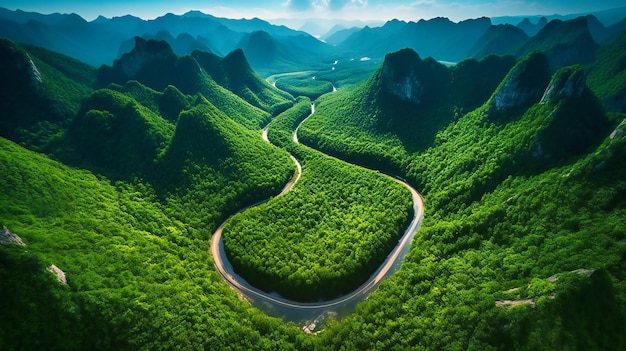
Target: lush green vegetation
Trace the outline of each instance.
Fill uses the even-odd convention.
[[[411,218],[412,204],[410,193],[398,183],[376,172],[358,168],[299,145],[293,145],[292,150],[303,166],[302,176],[289,193],[233,217],[224,228],[223,237],[225,250],[236,271],[252,284],[266,291],[275,291],[288,298],[299,300],[317,300],[321,298],[331,298],[354,289],[367,279],[382,262],[397,242]],[[310,112],[310,101],[302,99],[294,108],[277,117],[270,125],[272,141],[275,136],[273,129],[278,129],[279,137],[292,133],[295,122]]]
[[[333,63],[331,69],[321,70],[316,72],[315,75],[318,80],[331,82],[337,89],[357,84],[358,84],[368,79],[371,75],[380,65],[380,60],[366,60],[344,59]]]
[[[502,58],[491,56],[479,61],[467,60],[453,67],[449,68],[430,59],[422,60],[413,52],[406,51],[398,52],[399,60],[389,71],[406,69],[412,71],[426,95],[420,97],[423,103],[403,100],[387,92],[383,82],[386,76],[382,67],[376,71],[369,80],[357,87],[340,90],[334,94],[328,94],[319,99],[315,116],[304,123],[300,129],[299,136],[304,143],[347,160],[384,169],[400,174],[405,174],[408,166],[407,154],[426,148],[433,143],[437,132],[449,123],[461,117],[466,111],[474,109],[486,101],[515,62],[511,56]],[[475,81],[481,81],[480,88],[475,88]],[[340,124],[341,128],[329,127]]]
[[[550,84],[554,89],[541,104],[534,104],[526,110],[512,109],[506,123],[493,116],[492,99],[470,113],[452,118],[448,126],[438,131],[429,147],[415,152],[394,133],[373,133],[366,127],[385,122],[388,115],[378,110],[358,114],[371,118],[358,120],[353,114],[354,108],[338,108],[337,100],[358,99],[358,90],[322,99],[313,117],[305,122],[301,129],[312,142],[336,153],[358,151],[352,156],[365,164],[391,164],[404,169],[408,179],[424,192],[427,209],[425,220],[402,270],[388,281],[347,319],[332,326],[321,338],[323,344],[331,348],[378,349],[410,348],[419,349],[619,349],[626,341],[619,330],[626,317],[624,262],[626,247],[622,242],[626,232],[623,220],[626,204],[623,200],[625,168],[620,160],[626,150],[622,127],[609,139],[610,126],[626,116],[606,115],[598,100],[585,86],[581,66],[557,71]],[[365,123],[365,131],[355,135],[355,122]],[[596,270],[588,278],[583,271],[568,273],[581,269]],[[419,116],[417,107],[411,116]]]
[[[192,55],[200,65],[217,83],[231,91],[253,105],[271,113],[272,115],[276,115],[290,107],[292,103],[293,97],[288,93],[273,87],[252,70],[242,50],[238,49],[225,56],[223,59],[215,55],[206,52],[194,51]]]
[[[201,66],[192,55],[177,57],[166,42],[136,38],[136,46],[130,53],[126,53],[111,66],[104,65],[98,69],[96,83],[98,87],[105,87],[112,83],[123,85],[130,80],[136,80],[157,91],[164,91],[168,86],[173,85],[183,93],[189,95],[201,94],[229,116],[250,129],[256,129],[270,121],[271,114],[252,104],[216,82]],[[270,110],[280,110],[284,104],[289,104],[288,100],[279,94],[268,93],[262,96],[268,95],[274,98],[268,104]],[[251,92],[262,93],[255,88],[247,88],[246,83],[237,83],[235,87],[239,93],[255,102],[258,97]],[[251,70],[244,59],[233,63],[243,65],[229,68],[230,72],[240,70],[245,72]],[[261,80],[257,75],[247,80]],[[267,90],[272,87],[262,88]]]
[[[333,91],[333,84],[328,81],[317,79],[317,77],[308,72],[303,72],[302,74],[285,76],[278,78],[275,83],[276,87],[282,90],[286,91],[295,96],[305,96],[313,100],[326,93]]]
[[[0,179],[0,222],[23,238],[27,252],[18,247],[0,247],[3,301],[1,324],[3,348],[90,349],[189,349],[198,348],[239,349],[258,348],[275,349],[286,343],[302,349],[300,331],[261,314],[239,298],[221,279],[214,269],[208,252],[209,238],[220,216],[228,207],[227,201],[242,193],[247,179],[252,180],[246,185],[254,189],[261,189],[247,173],[240,171],[241,180],[203,177],[209,183],[224,182],[200,189],[213,192],[195,193],[194,197],[202,199],[195,204],[173,194],[163,203],[149,182],[111,182],[88,172],[67,167],[44,156],[26,150],[4,139],[0,139],[0,164],[3,170]],[[68,287],[59,286],[44,269],[54,263],[67,274]],[[272,167],[261,158],[257,167]]]
[[[166,57],[165,63],[149,62],[140,75],[119,78],[116,66],[98,71],[104,88],[94,91],[95,70],[55,53],[0,41],[1,72],[5,78],[0,87],[0,224],[21,236],[27,247],[0,244],[0,349],[270,349],[485,350],[624,349],[626,316],[626,125],[622,105],[620,40],[602,49],[598,60],[591,67],[572,66],[547,76],[525,77],[549,90],[513,108],[496,109],[496,95],[507,89],[515,95],[519,75],[543,71],[540,53],[515,63],[511,57],[491,57],[447,67],[404,50],[395,60],[398,66],[385,64],[364,84],[318,98],[315,114],[299,130],[300,141],[347,159],[402,175],[424,193],[427,214],[401,269],[387,280],[345,320],[329,322],[316,337],[255,310],[224,283],[210,261],[208,240],[216,225],[238,209],[277,194],[296,168],[285,151],[260,140],[258,130],[279,108],[260,94],[258,107],[204,71],[193,57]],[[310,113],[311,99],[297,98],[294,105],[271,122],[268,138],[303,161],[304,174],[293,191],[233,218],[224,237],[232,262],[258,286],[304,300],[320,296],[339,294],[363,279],[395,242],[409,215],[409,198],[402,187],[374,172],[364,172],[291,141],[291,130]],[[45,269],[54,263],[67,274],[67,286],[60,283]],[[398,87],[410,87],[411,94],[399,94]],[[585,86],[584,73],[588,68],[590,89]],[[402,86],[404,73],[412,78]],[[522,67],[531,62],[537,70]],[[352,243],[351,232],[361,241]]]
[[[182,100],[194,105],[179,115],[176,126],[141,104],[138,99],[158,111],[160,99],[167,94],[181,97],[173,87],[162,95],[135,83],[128,83],[128,94],[105,89],[83,95],[81,107],[72,120],[70,130],[54,146],[59,155],[72,155],[72,150],[81,151],[72,161],[77,167],[88,167],[98,173],[69,167],[44,155],[32,152],[4,138],[0,138],[0,224],[19,234],[27,245],[25,249],[14,245],[0,246],[2,305],[0,344],[3,349],[213,349],[278,349],[281,344],[307,349],[305,337],[297,328],[263,315],[243,301],[223,282],[212,266],[208,248],[210,235],[219,222],[239,208],[276,193],[292,175],[295,167],[285,152],[262,141],[257,132],[246,129],[202,97]],[[67,274],[68,286],[61,285],[44,269],[54,263]],[[46,71],[40,70],[44,82],[51,78]],[[12,91],[18,99],[22,91]]]
[[[623,97],[626,92],[626,70],[624,70],[626,59],[626,31],[613,42],[600,49],[596,62],[590,67],[589,74],[589,84],[596,94],[601,97],[609,109],[626,113],[626,102],[624,102]]]
[[[115,84],[110,84],[109,89],[118,91],[134,99],[139,103],[158,115],[172,122],[176,122],[178,116],[181,111],[188,109],[194,104],[194,98],[179,91],[176,87],[171,85],[167,86],[163,92],[159,92],[144,85],[137,81],[132,80],[127,82],[123,86]]]
[[[94,69],[86,65],[66,57],[68,61],[67,67],[72,67],[60,71],[57,67],[62,56],[40,49],[29,51],[22,47],[5,39],[0,38],[0,59],[7,64],[0,67],[2,73],[3,81],[0,85],[0,108],[2,115],[0,122],[0,136],[9,138],[29,145],[36,150],[44,150],[59,138],[63,130],[80,107],[81,99],[92,90],[87,84],[90,80],[85,77],[91,75],[93,80]],[[64,72],[68,72],[73,78],[68,77]]]

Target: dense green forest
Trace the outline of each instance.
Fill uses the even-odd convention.
[[[385,284],[352,316],[333,326],[321,338],[324,344],[332,347],[389,349],[407,347],[422,349],[621,349],[626,342],[620,331],[626,317],[624,269],[626,255],[624,217],[624,124],[615,129],[625,115],[605,110],[597,96],[585,84],[585,68],[581,66],[566,67],[551,75],[548,61],[541,53],[532,53],[516,64],[482,106],[466,114],[460,114],[458,106],[449,107],[447,126],[441,129],[427,142],[402,138],[403,130],[416,122],[410,120],[431,118],[420,113],[425,107],[413,99],[413,113],[407,116],[401,99],[393,109],[372,110],[367,104],[349,106],[344,102],[365,95],[389,95],[383,84],[384,66],[367,82],[354,90],[322,97],[314,115],[302,124],[300,139],[331,153],[341,155],[366,165],[382,165],[403,170],[410,181],[423,191],[427,208],[425,220],[402,270]],[[389,120],[388,115],[403,119],[404,124],[386,133],[374,125]]]
[[[448,66],[407,49],[388,54],[373,74],[359,85],[355,79],[365,74],[356,64],[347,71],[329,69],[304,80],[284,78],[291,92],[280,91],[253,72],[240,50],[221,58],[201,51],[178,57],[166,43],[135,38],[135,48],[110,65],[96,69],[61,54],[0,39],[0,143],[0,347],[4,350],[164,349],[371,350],[483,350],[626,349],[626,163],[626,127],[623,52],[626,36],[622,34],[582,62],[556,61],[558,42],[541,43],[548,52],[532,51],[519,58],[493,55]],[[242,208],[269,198],[268,202],[231,217],[224,231],[224,247],[235,269],[257,287],[299,300],[330,298],[354,288],[371,273],[393,247],[412,214],[409,194],[402,186],[378,172],[354,166],[322,153],[401,176],[423,193],[427,213],[399,272],[389,277],[345,319],[329,319],[318,334],[306,334],[298,325],[265,315],[229,287],[216,270],[209,249],[211,235],[220,223]],[[303,163],[302,177],[288,194],[275,197],[296,171],[290,153]],[[315,98],[315,113],[299,127],[299,144],[292,141],[292,132],[311,112],[311,97]],[[260,138],[260,128],[268,124],[269,144]],[[57,279],[54,266],[63,271],[67,280]],[[333,84],[341,89],[321,96]]]
[[[321,297],[332,298],[353,290],[366,280],[382,262],[396,244],[412,216],[412,204],[410,194],[403,186],[379,173],[355,167],[300,145],[293,145],[290,150],[302,164],[302,176],[289,193],[233,217],[224,228],[223,239],[226,252],[236,271],[250,283],[268,292],[275,291],[286,297],[297,300],[317,300]],[[294,120],[302,119],[302,111],[308,116],[310,103],[307,99],[302,99],[295,107],[274,119],[269,127],[272,140],[276,137],[274,129],[278,129],[278,134],[291,135]]]

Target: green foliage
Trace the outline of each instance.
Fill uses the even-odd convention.
[[[79,109],[81,99],[90,93],[91,89],[86,84],[93,73],[92,69],[67,57],[40,49],[27,47],[32,53],[19,45],[4,39],[0,39],[0,58],[5,63],[1,68],[3,80],[0,86],[0,110],[3,111],[0,120],[0,135],[19,142],[24,145],[37,150],[47,150],[53,147],[70,120]]]
[[[111,84],[109,88],[123,93],[128,96],[133,98],[138,102],[149,109],[153,112],[172,122],[176,121],[180,112],[190,108],[193,102],[193,98],[180,92],[176,87],[170,85],[161,93],[145,86],[139,82],[134,80],[128,82],[123,86],[115,84]]]
[[[566,66],[577,64],[591,64],[596,58],[599,46],[595,41],[589,29],[588,21],[586,17],[582,16],[571,20],[564,21],[556,19],[551,21],[534,36],[530,38],[522,45],[517,48],[513,54],[519,57],[523,57],[534,51],[539,51],[544,53],[547,57],[552,72]]]
[[[78,162],[98,168],[108,170],[121,175],[132,175],[145,169],[153,163],[158,155],[166,146],[174,131],[174,126],[134,100],[123,94],[111,90],[103,89],[95,92],[88,98],[83,101],[83,106],[73,122],[69,131],[69,142],[82,157]]]
[[[420,96],[420,102],[404,101],[387,93],[383,82],[385,75],[382,67],[360,86],[339,91],[320,98],[315,116],[304,123],[300,130],[300,136],[302,141],[326,152],[357,163],[385,169],[397,173],[406,173],[407,167],[406,154],[424,149],[432,144],[438,131],[453,120],[457,119],[466,111],[481,105],[488,99],[513,64],[512,57],[499,58],[494,56],[479,61],[467,60],[452,68],[448,68],[432,60],[422,60],[416,55],[405,55],[404,61],[395,66],[405,67],[408,59],[413,67],[415,86],[423,86],[424,95]],[[475,81],[481,81],[480,88],[475,88]],[[390,71],[395,69],[392,65]]]
[[[289,93],[294,96],[304,96],[314,100],[326,93],[333,91],[333,86],[331,82],[317,79],[317,77],[306,73],[298,76],[294,76],[282,77],[276,80],[276,87]]]
[[[204,70],[220,85],[233,92],[249,103],[268,112],[273,115],[276,115],[290,107],[293,98],[289,93],[276,89],[252,70],[247,61],[242,50],[238,49],[230,53],[222,59],[217,56],[210,53],[198,51],[194,51],[192,55]]]
[[[26,349],[79,350],[81,343],[88,336],[81,330],[75,329],[79,322],[79,314],[78,307],[71,298],[70,289],[58,282],[37,257],[18,245],[0,245],[0,287],[2,318],[0,318],[0,343],[5,350]]]
[[[609,110],[626,113],[626,104],[623,97],[626,96],[626,31],[615,40],[611,43],[601,48],[598,54],[598,59],[590,66],[588,79],[590,87],[598,97],[602,100]]]
[[[267,123],[271,117],[270,113],[266,112],[244,100],[226,88],[219,85],[202,68],[192,55],[177,57],[165,41],[146,40],[137,37],[135,47],[130,53],[126,53],[111,66],[102,66],[97,73],[97,86],[101,87],[108,86],[111,82],[121,85],[130,80],[135,80],[157,91],[165,91],[169,85],[174,86],[184,94],[195,96],[199,94],[203,96],[229,116],[243,125],[251,129],[255,129]]]
[[[256,160],[240,159],[248,165],[233,169],[230,178],[205,178],[208,174],[199,172],[197,177],[211,183],[220,182],[205,193],[193,193],[199,200],[194,202],[173,192],[162,202],[151,185],[140,180],[112,184],[108,179],[65,166],[46,157],[26,150],[4,139],[0,139],[0,167],[4,170],[0,176],[0,222],[22,237],[29,252],[46,265],[55,264],[66,272],[69,287],[58,287],[47,273],[25,274],[42,269],[22,262],[31,259],[20,254],[5,256],[5,248],[0,248],[2,255],[3,288],[16,288],[5,295],[3,316],[23,321],[3,328],[3,346],[73,349],[189,349],[193,348],[244,349],[250,348],[275,349],[285,343],[298,346],[299,329],[262,315],[244,302],[223,282],[210,263],[208,238],[220,219],[228,213],[229,201],[241,201],[238,196],[263,196],[269,188],[278,189],[282,184],[250,172],[251,168],[262,169],[261,175],[273,174],[277,150],[269,145],[249,156]],[[283,154],[283,163],[293,172],[291,161]],[[241,130],[246,130],[227,118],[223,118]],[[39,331],[38,337],[21,339]],[[63,327],[59,333],[49,325]],[[35,310],[44,314],[26,312]],[[267,144],[259,140],[259,146]]]
[[[378,68],[380,62],[375,60],[338,60],[337,63],[333,63],[331,69],[320,70],[315,73],[316,79],[322,81],[329,81],[338,89],[353,85],[359,84],[368,79],[373,72]]]
[[[389,279],[350,317],[329,327],[319,341],[330,349],[403,349],[620,349],[626,341],[616,326],[622,325],[626,314],[623,271],[626,248],[621,241],[626,231],[621,219],[626,213],[626,204],[620,196],[625,190],[624,169],[617,160],[624,155],[623,126],[606,140],[611,122],[624,115],[607,118],[596,99],[584,85],[565,86],[576,81],[580,66],[557,72],[551,83],[559,92],[502,120],[493,122],[489,102],[438,130],[429,148],[411,152],[398,133],[391,133],[375,124],[384,116],[382,109],[369,109],[370,113],[354,114],[355,108],[346,103],[363,95],[359,90],[334,94],[321,99],[314,115],[302,125],[300,141],[310,142],[334,153],[346,154],[368,165],[388,164],[387,169],[400,169],[425,194],[426,212],[425,219],[401,270]],[[569,272],[581,269],[597,269],[591,277]],[[514,307],[498,307],[504,299]],[[546,279],[555,275],[560,279],[554,283]],[[594,307],[585,308],[583,301],[588,301]],[[421,130],[412,130],[418,135],[423,135]]]
[[[290,148],[303,165],[302,177],[289,193],[233,217],[224,228],[223,238],[225,250],[236,271],[252,284],[266,291],[275,291],[288,298],[309,301],[333,297],[353,290],[368,278],[387,256],[410,221],[412,206],[410,194],[401,185],[377,172],[361,169],[302,146],[294,145]],[[276,128],[281,131],[277,134],[271,133],[272,139],[283,136],[280,143],[285,143],[284,135],[292,131],[297,121],[301,120],[310,104],[308,100],[302,99],[295,107],[278,116],[270,125],[270,130]]]
[[[127,76],[116,85],[94,92],[88,87],[90,68],[51,53],[3,41],[0,46],[3,62],[23,64],[24,70],[4,65],[3,78],[13,83],[2,85],[2,132],[29,147],[54,151],[55,157],[72,161],[73,168],[0,137],[0,223],[21,236],[27,246],[0,245],[0,347],[4,349],[360,349],[525,350],[548,349],[624,349],[626,341],[621,329],[626,321],[626,165],[626,127],[624,113],[605,114],[596,97],[583,85],[575,84],[582,75],[582,67],[565,68],[552,77],[553,92],[494,120],[491,97],[513,63],[510,57],[465,61],[449,69],[430,60],[414,63],[417,82],[433,89],[425,104],[399,100],[383,88],[381,69],[361,86],[346,87],[318,99],[315,114],[298,130],[301,141],[342,157],[402,175],[424,192],[427,214],[401,269],[342,321],[331,321],[320,335],[312,337],[249,306],[222,281],[210,262],[208,237],[226,216],[245,206],[277,194],[295,170],[287,153],[259,139],[258,128],[271,117],[215,82],[189,58],[173,58],[171,69],[184,81],[152,87],[146,81],[128,82]],[[233,218],[223,238],[230,258],[242,274],[263,288],[296,298],[309,299],[346,292],[368,276],[393,246],[410,212],[409,198],[400,186],[375,172],[366,172],[293,143],[291,131],[311,113],[311,99],[301,97],[270,124],[269,139],[298,157],[304,165],[304,175],[291,192]],[[617,41],[590,70],[590,84],[602,102],[615,112],[621,68]],[[66,271],[68,286],[58,283],[45,268],[53,264]],[[30,59],[43,77],[43,83],[32,80]],[[73,119],[67,139],[60,137]]]

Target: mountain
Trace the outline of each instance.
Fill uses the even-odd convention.
[[[434,142],[440,129],[463,114],[480,106],[488,100],[515,62],[512,56],[498,57],[493,55],[478,61],[469,59],[449,68],[431,58],[422,59],[413,49],[404,49],[387,55],[383,64],[373,73],[369,79],[353,89],[349,89],[324,96],[319,101],[314,120],[322,124],[312,124],[308,120],[299,131],[299,138],[305,143],[320,148],[326,152],[359,163],[373,162],[372,166],[387,168],[397,172],[407,166],[401,163],[389,162],[376,153],[391,150],[399,154],[392,158],[397,161],[406,153],[414,153],[429,147]],[[320,140],[310,134],[312,130],[324,130],[324,138]],[[346,138],[359,141],[352,145],[340,141]],[[327,129],[333,123],[341,128]],[[343,147],[335,149],[329,146],[339,144]]]
[[[626,343],[626,114],[624,112],[624,35],[596,45],[593,32],[602,29],[585,18],[551,22],[524,43],[518,57],[490,55],[480,59],[463,59],[454,65],[445,65],[408,47],[386,54],[368,80],[316,98],[313,114],[302,123],[297,136],[303,145],[292,144],[290,130],[280,130],[296,156],[311,155],[303,162],[303,174],[290,195],[275,197],[296,169],[288,153],[260,138],[260,128],[292,101],[290,97],[267,84],[248,65],[245,50],[228,51],[225,57],[198,50],[179,56],[166,41],[135,39],[136,45],[110,65],[97,70],[79,60],[29,45],[0,40],[0,342],[3,349],[277,349],[319,350],[368,349],[553,350],[554,349],[621,350]],[[209,237],[219,224],[240,209],[274,196],[277,200],[266,207],[255,207],[233,221],[257,237],[239,245],[238,259],[261,263],[260,275],[270,266],[313,300],[319,271],[328,276],[343,269],[342,261],[362,274],[354,258],[378,251],[378,257],[387,257],[377,240],[392,232],[379,228],[380,220],[405,223],[412,210],[392,210],[399,196],[365,174],[405,189],[382,175],[384,171],[406,180],[420,191],[427,208],[409,251],[395,274],[381,282],[348,316],[304,312],[302,319],[325,330],[312,336],[302,332],[302,326],[263,314],[224,282],[211,262]],[[265,40],[275,44],[275,64],[286,58],[307,67],[299,44],[313,40],[310,36],[285,37],[265,29],[243,33],[237,43],[250,44]],[[279,127],[292,127],[311,113],[311,100],[298,98],[297,105],[275,118]],[[318,262],[311,245],[286,245],[274,234],[285,231],[292,242],[301,243],[305,227],[324,258]],[[367,173],[353,165],[319,154],[311,146],[347,160],[378,169]],[[387,24],[387,30],[398,34],[419,26],[398,20]],[[341,57],[323,61],[323,74],[349,61]],[[316,230],[319,222],[340,223],[343,217],[351,224]],[[266,231],[240,218],[263,218]],[[350,246],[365,236],[374,236],[369,246]],[[54,36],[54,25],[29,21]],[[30,25],[10,21],[14,33]],[[352,35],[384,33],[371,27]],[[344,235],[344,242],[329,234],[338,229]],[[427,24],[446,29],[445,19]],[[326,167],[315,159],[326,159],[338,166]],[[198,13],[189,13],[191,19],[208,20]],[[132,27],[137,20],[126,17],[122,22]],[[452,44],[465,36],[448,34]],[[259,24],[246,20],[239,29]],[[244,231],[231,231],[235,241]],[[284,260],[274,253],[288,252]],[[475,42],[463,44],[468,52]],[[384,240],[390,248],[397,240]]]
[[[534,24],[532,23],[529,18],[526,18],[517,24],[517,27],[525,32],[530,37],[534,36],[542,29],[548,24],[548,19],[547,21],[546,17],[542,17]]]
[[[132,48],[132,38],[139,36],[148,39],[166,40],[174,49],[177,54],[182,55],[190,54],[194,49],[209,50],[217,54],[224,55],[234,50],[247,34],[262,31],[275,38],[286,46],[294,45],[285,52],[291,55],[313,44],[313,48],[302,54],[298,59],[303,59],[307,55],[314,55],[309,61],[313,62],[326,52],[316,53],[322,43],[315,43],[316,39],[303,32],[290,29],[284,26],[276,26],[257,18],[236,20],[215,17],[196,11],[191,11],[182,15],[167,14],[152,20],[144,20],[131,16],[109,18],[99,17],[93,21],[87,22],[76,14],[66,15],[57,14],[45,15],[30,12],[14,11],[0,8],[0,35],[15,41],[43,47],[65,54],[97,67],[104,64],[110,65],[115,59]]]
[[[524,56],[532,51],[537,50],[546,54],[552,70],[555,71],[562,67],[574,64],[589,64],[594,61],[598,49],[598,45],[593,38],[588,26],[588,19],[584,17],[580,17],[568,21],[554,20],[550,22],[535,35],[529,39],[515,51],[516,56]]]
[[[435,221],[424,224],[418,235],[426,244],[414,247],[404,264],[411,267],[398,273],[402,276],[377,295],[371,296],[371,310],[336,328],[358,348],[373,347],[390,348],[399,344],[365,332],[352,339],[347,331],[369,323],[382,327],[375,312],[389,316],[401,315],[412,305],[419,321],[426,323],[444,310],[450,313],[460,313],[469,306],[480,315],[494,317],[473,319],[474,323],[493,326],[499,336],[490,335],[484,343],[499,349],[515,349],[591,345],[618,349],[623,341],[619,328],[612,327],[565,340],[560,337],[569,333],[584,333],[580,324],[603,323],[607,318],[622,323],[626,315],[616,297],[625,295],[621,285],[610,281],[623,281],[623,231],[608,229],[618,224],[626,206],[619,194],[624,191],[624,173],[619,160],[624,154],[623,113],[616,120],[606,114],[596,97],[586,85],[583,66],[566,67],[551,75],[547,57],[539,53],[532,53],[520,60],[501,81],[499,88],[480,106],[445,122],[428,146],[415,150],[401,134],[408,128],[420,138],[427,138],[426,129],[414,124],[395,129],[389,128],[389,113],[381,101],[367,105],[361,98],[363,90],[339,92],[320,100],[314,114],[298,129],[301,142],[366,165],[402,173],[422,190]],[[465,318],[451,330],[449,326],[423,334],[442,334],[455,339],[473,335]],[[513,114],[494,120],[494,103],[504,96],[510,97],[503,106]],[[581,296],[596,296],[594,309],[577,310],[573,307]],[[395,58],[388,56],[382,67],[402,58],[408,78],[414,70],[405,51]],[[502,263],[496,271],[475,269],[478,261],[471,262],[475,254],[482,258],[480,265]],[[420,293],[400,299],[408,304],[394,302],[394,297],[406,289],[418,289]],[[430,304],[440,294],[459,299],[458,303]],[[406,120],[424,118],[416,108],[404,111]],[[380,68],[366,85],[372,87],[383,78]],[[445,267],[457,267],[440,279],[434,277]],[[459,342],[458,347],[464,350],[482,341]],[[447,348],[449,343],[428,343],[429,349]],[[416,329],[398,332],[401,338],[411,338]],[[345,344],[345,338],[340,341],[328,343],[336,347]],[[461,283],[462,288],[450,286],[450,279]],[[506,281],[502,286],[476,287]],[[398,104],[395,96],[388,96],[391,105]],[[529,327],[540,341],[525,333]],[[582,246],[590,249],[584,256],[579,254]],[[573,313],[567,317],[554,317],[566,311]],[[405,92],[414,91],[414,85],[405,85]],[[607,244],[607,249],[594,244],[599,240]],[[345,108],[346,101],[354,101],[357,105]],[[561,336],[548,336],[546,329]],[[581,267],[595,266],[592,271]],[[410,348],[411,341],[401,345]]]
[[[514,49],[518,47],[528,39],[528,36],[524,31],[519,28],[509,24],[502,24],[489,27],[485,33],[476,41],[476,43],[468,52],[469,57],[480,59],[491,54],[502,55],[509,54]]]
[[[536,23],[545,21],[541,18],[546,18],[545,24],[548,22],[556,19],[564,21],[574,19],[578,17],[590,15],[598,18],[603,25],[607,26],[611,26],[620,21],[626,16],[626,7],[623,6],[600,11],[593,11],[582,13],[561,14],[547,15],[523,16],[500,16],[491,18],[495,24],[517,24],[527,21]]]
[[[165,41],[145,40],[136,36],[136,44],[134,49],[114,62],[113,66],[103,66],[98,70],[96,83],[98,87],[104,87],[111,83],[124,84],[130,80],[136,80],[157,91],[163,91],[170,85],[176,86],[183,93],[189,95],[201,94],[230,116],[237,119],[242,123],[252,128],[257,127],[266,122],[270,116],[268,112],[254,106],[216,83],[207,73],[192,55],[176,56],[170,46]],[[235,68],[249,73],[249,67],[245,64],[245,60],[239,60],[240,66]]]
[[[203,51],[195,51],[190,55],[194,57],[204,71],[207,72],[216,83],[234,93],[246,101],[253,105],[271,113],[272,115],[276,115],[292,105],[293,97],[287,93],[279,90],[270,85],[267,81],[258,76],[248,63],[246,56],[242,49],[237,49],[227,55],[223,58]]]
[[[0,88],[0,108],[3,112],[0,121],[0,136],[26,144],[38,150],[46,147],[56,139],[59,133],[78,110],[80,106],[82,97],[90,92],[94,74],[94,69],[71,58],[39,48],[19,45],[5,39],[0,39],[0,60],[4,63],[0,67],[3,78]]]
[[[404,48],[411,48],[424,57],[432,57],[438,60],[454,62],[458,62],[467,57],[467,53],[478,39],[491,25],[491,21],[487,18],[467,20],[455,23],[445,18],[436,18],[429,20],[421,20],[417,22],[405,22],[394,20],[387,22],[384,26],[376,28],[367,27],[353,34],[343,41],[338,47],[356,55],[371,57],[382,57],[387,53]]]
[[[383,25],[384,21],[368,20],[348,20],[337,18],[308,18],[304,19],[298,18],[282,18],[269,21],[275,24],[282,25],[302,31],[306,32],[318,38],[324,39],[339,30],[353,27],[362,28],[366,26],[374,27]]]
[[[594,64],[589,68],[589,82],[590,86],[595,93],[602,98],[604,104],[608,110],[626,113],[626,64],[626,30],[619,37],[610,44],[603,46],[598,53],[598,58]]]
[[[562,69],[554,74],[539,104],[550,104],[558,107],[551,113],[551,120],[547,127],[538,135],[534,149],[541,150],[542,157],[556,159],[562,159],[583,154],[596,149],[600,143],[610,132],[611,125],[599,100],[587,86],[584,68],[580,66],[570,66]]]
[[[208,39],[201,37],[194,38],[194,37],[187,33],[180,33],[177,37],[173,37],[168,31],[161,31],[153,35],[143,35],[142,38],[148,40],[166,41],[175,53],[180,56],[186,55],[196,50],[211,52],[219,52]],[[131,51],[135,44],[134,38],[123,42],[120,47],[120,56],[125,53]]]
[[[339,29],[335,31],[329,32],[330,33],[322,38],[327,43],[333,45],[338,45],[349,37],[353,34],[362,29],[358,27],[353,27],[351,28],[343,29]]]
[[[313,67],[319,67],[323,66],[324,61],[328,61],[333,54],[333,50],[331,46],[318,40],[307,34],[301,34],[290,36],[276,36],[264,31],[257,31],[244,35],[235,47],[243,50],[251,65],[256,71],[263,75],[268,75],[274,73],[279,73],[289,71],[298,71]]]
[[[495,119],[505,118],[509,119],[514,118],[521,112],[525,111],[531,106],[539,102],[542,98],[550,81],[550,68],[548,60],[546,56],[539,52],[533,52],[518,62],[508,73],[490,99],[488,103],[492,111],[490,115]]]
[[[119,92],[103,89],[95,92],[84,100],[81,109],[68,129],[69,142],[80,156],[71,161],[102,173],[112,172],[117,176],[126,177],[139,174],[151,166],[171,138],[174,130],[173,125],[136,101]]]

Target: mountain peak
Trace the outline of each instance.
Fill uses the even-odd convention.
[[[492,99],[492,105],[498,113],[500,112],[520,107],[527,106],[539,102],[550,80],[550,68],[546,56],[539,52],[533,52],[517,63],[505,78],[497,90]]]
[[[129,77],[135,77],[141,68],[149,61],[156,61],[163,62],[165,61],[172,62],[176,60],[176,56],[170,46],[165,41],[147,40],[137,36],[135,38],[135,46],[132,51],[122,56],[119,60],[121,68],[125,75]]]
[[[388,54],[385,57],[382,69],[382,82],[384,91],[403,100],[419,103],[421,99],[424,88],[418,79],[418,71],[417,66],[421,60],[418,54],[413,49],[403,49],[396,52]]]
[[[565,98],[580,98],[584,92],[586,87],[584,68],[581,66],[571,66],[562,69],[556,73],[552,79],[541,100],[542,104],[548,101],[556,101]]]

